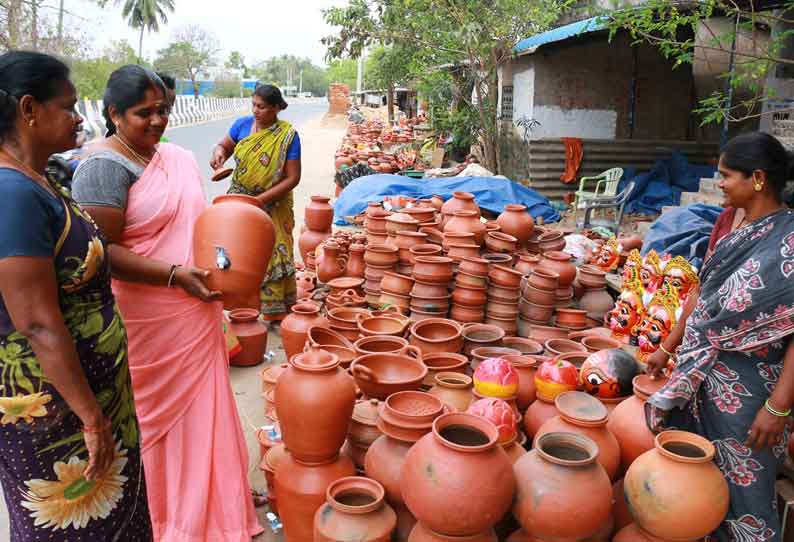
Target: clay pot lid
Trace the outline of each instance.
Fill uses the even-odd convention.
[[[364,284],[364,279],[357,277],[339,277],[331,280],[327,283],[329,287],[335,290],[337,289],[341,290],[354,289],[359,287]]]
[[[634,391],[636,395],[644,399],[646,399],[660,390],[670,380],[665,377],[653,379],[647,374],[641,374],[634,377],[633,382]]]
[[[213,172],[211,179],[214,183],[215,182],[222,180],[230,176],[233,172],[235,168],[227,167],[221,167]]]
[[[557,409],[563,418],[573,424],[588,427],[604,425],[607,421],[608,417],[608,410],[598,399],[586,393],[577,391],[565,392],[557,396],[554,402]]]
[[[354,407],[352,418],[355,421],[361,424],[375,427],[379,417],[380,401],[377,399],[358,400]]]
[[[409,423],[424,425],[430,423],[443,412],[444,407],[444,403],[434,395],[419,391],[403,391],[392,394],[388,397],[384,404],[384,410],[392,417]]]

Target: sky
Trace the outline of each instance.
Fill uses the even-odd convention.
[[[190,0],[175,0],[176,8],[158,34],[147,34],[144,38],[144,57],[153,58],[158,50],[167,45],[174,30],[188,24],[197,24],[212,31],[217,37],[223,50],[220,56],[224,60],[231,51],[237,50],[241,52],[249,65],[269,57],[287,54],[310,58],[316,65],[324,65],[325,47],[318,41],[332,30],[324,23],[320,9],[348,4],[345,0]],[[100,50],[113,40],[127,39],[137,51],[139,33],[128,27],[121,16],[121,5],[115,7],[112,0],[108,2],[109,6],[103,10],[89,0],[65,0],[65,9],[80,16],[71,20],[73,24],[85,25],[94,38],[94,49]],[[90,31],[91,27],[100,31]]]

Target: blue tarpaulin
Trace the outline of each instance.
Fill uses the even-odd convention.
[[[685,156],[674,150],[670,158],[656,162],[650,171],[637,175],[626,174],[620,183],[619,192],[631,180],[635,181],[636,185],[626,205],[626,212],[642,214],[659,214],[663,206],[674,206],[680,204],[681,192],[698,192],[700,179],[713,176],[716,170],[715,166],[691,165]]]
[[[668,210],[655,221],[645,235],[641,252],[644,257],[651,249],[655,249],[659,254],[668,253],[674,256],[682,256],[689,260],[696,267],[700,268],[708,246],[710,236],[718,216],[724,209],[702,204],[694,204],[687,206]]]
[[[354,216],[363,211],[369,201],[382,201],[386,196],[399,195],[417,198],[429,198],[433,195],[438,195],[446,200],[452,197],[453,192],[462,191],[474,194],[478,205],[483,209],[499,214],[507,204],[518,203],[525,205],[534,218],[542,217],[546,223],[558,221],[560,216],[547,199],[533,190],[507,179],[492,177],[457,177],[413,179],[405,176],[385,174],[377,174],[358,178],[352,182],[344,189],[334,205],[336,224],[346,224],[345,216]]]

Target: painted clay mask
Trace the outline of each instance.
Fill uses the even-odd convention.
[[[624,284],[636,283],[640,281],[640,270],[643,264],[643,260],[639,250],[635,249],[630,251],[623,267],[622,278]]]
[[[616,238],[612,238],[600,247],[591,263],[592,263],[605,272],[609,273],[615,271],[618,266],[620,258],[621,247],[618,243]]]
[[[633,393],[632,379],[639,373],[639,368],[633,356],[621,349],[608,349],[596,352],[589,356],[580,369],[580,387],[586,392],[592,395],[603,398],[615,398],[628,396]]]
[[[684,258],[680,256],[676,256],[666,263],[663,274],[663,278],[661,288],[667,295],[677,295],[680,305],[683,305],[689,295],[695,287],[699,285],[699,280],[696,269]]]
[[[640,271],[640,279],[645,293],[655,294],[662,282],[663,278],[663,274],[661,260],[658,254],[655,250],[651,250],[644,258]]]
[[[636,334],[639,346],[637,354],[639,360],[643,361],[651,354],[656,351],[672,330],[676,323],[680,312],[680,306],[676,297],[661,293],[657,293],[649,304],[641,321],[636,330]]]
[[[606,324],[612,331],[611,336],[616,339],[621,341],[626,344],[630,342],[633,329],[640,323],[643,311],[642,298],[641,293],[635,288],[631,289],[624,289],[616,302],[615,307],[606,316]]]

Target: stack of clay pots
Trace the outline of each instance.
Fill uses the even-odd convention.
[[[414,286],[414,278],[409,275],[404,275],[391,271],[384,271],[381,283],[381,294],[379,298],[379,303],[381,308],[397,307],[402,314],[407,314],[410,308],[411,299],[410,294]]]
[[[592,265],[583,265],[578,270],[578,284],[585,290],[578,303],[580,308],[586,311],[590,319],[600,322],[603,322],[605,314],[612,309],[614,305],[614,301],[606,289],[606,273]]]
[[[488,299],[488,261],[478,257],[467,256],[461,259],[458,265],[458,271],[455,278],[452,300],[451,317],[458,321],[466,323],[482,323],[485,319],[485,309]],[[464,292],[456,294],[459,289]]]
[[[299,250],[303,261],[306,262],[308,254],[314,251],[316,247],[326,239],[331,236],[331,229],[334,214],[333,207],[329,204],[330,198],[325,196],[313,195],[310,202],[305,208],[305,228],[302,232],[298,240]]]
[[[468,211],[475,211],[478,218],[480,214],[480,209],[476,202],[473,194],[465,192],[454,192],[453,197],[444,202],[440,210],[442,217],[442,231],[447,232],[446,225],[458,210]],[[464,215],[463,219],[469,221],[469,215]],[[482,230],[478,229],[484,237],[484,224]],[[461,231],[456,229],[451,230],[452,231]]]
[[[414,256],[413,277],[415,281],[410,294],[410,302],[411,318],[416,321],[426,318],[445,318],[450,308],[450,295],[448,289],[449,284],[453,276],[453,259],[442,256]],[[411,250],[419,249],[422,245]]]
[[[559,276],[556,272],[550,271],[538,266],[522,279],[521,291],[522,295],[520,302],[520,318],[530,324],[539,325],[548,325],[554,314],[554,304],[556,300],[556,291],[558,287]],[[528,336],[520,331],[527,326],[519,323],[519,335]]]
[[[548,271],[552,271],[558,273],[558,284],[555,294],[555,307],[560,308],[565,308],[573,305],[574,292],[572,285],[576,276],[577,268],[572,262],[573,257],[568,253],[560,251],[546,251],[542,253],[541,266]]]
[[[509,335],[513,337],[517,332],[517,319],[519,311],[520,286],[522,277],[522,273],[508,266],[494,264],[489,267],[489,279],[488,300],[486,310],[486,323],[500,327]]]
[[[366,239],[368,244],[382,244],[386,243],[388,239],[386,218],[391,214],[381,207],[380,203],[376,202],[370,202],[366,210],[365,215],[364,223],[366,234]]]
[[[588,320],[588,314],[585,310],[569,308],[557,308],[555,311],[555,323],[557,327],[570,330],[568,331],[581,331],[589,327]]]
[[[367,301],[370,306],[379,307],[381,304],[381,283],[384,277],[385,272],[390,271],[395,271],[399,257],[397,248],[387,244],[373,244],[371,243],[367,245],[364,255],[365,267],[365,290]]]
[[[410,276],[413,272],[413,260],[411,250],[414,247],[426,245],[428,233],[404,230],[396,233],[394,237],[393,243],[398,249],[398,259],[397,272],[401,274]]]

